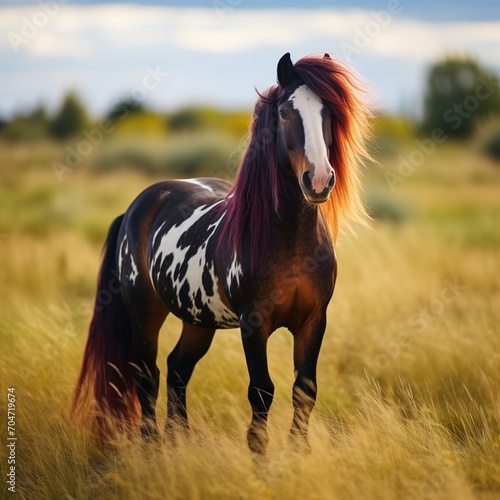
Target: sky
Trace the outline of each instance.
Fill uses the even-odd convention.
[[[447,54],[472,55],[488,68],[500,74],[500,4],[495,1],[376,0],[340,1],[312,0],[272,1],[248,0],[146,1],[142,2],[43,0],[0,0],[0,117],[6,118],[42,103],[53,111],[59,106],[64,92],[74,88],[95,117],[102,115],[119,99],[131,96],[158,110],[170,110],[192,104],[204,104],[229,108],[250,108],[257,98],[254,87],[263,90],[276,81],[276,63],[285,52],[290,52],[294,61],[308,54],[326,52],[352,66],[371,90],[377,104],[384,110],[418,116],[421,108],[424,81],[430,64]]]

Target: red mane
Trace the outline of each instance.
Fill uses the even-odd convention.
[[[331,110],[333,115],[332,126],[333,143],[330,152],[330,161],[336,173],[336,183],[327,202],[321,205],[321,211],[330,229],[333,239],[337,238],[340,220],[345,220],[347,226],[354,221],[365,222],[368,218],[359,196],[359,160],[371,159],[364,145],[368,135],[370,111],[368,104],[360,97],[364,89],[356,75],[348,68],[339,62],[329,58],[310,56],[298,60],[294,66],[294,75],[304,82]],[[281,201],[286,194],[286,186],[280,186],[278,176],[278,162],[275,135],[277,125],[275,105],[283,94],[283,88],[276,84],[260,95],[253,114],[250,142],[244,154],[235,183],[222,208],[227,211],[219,242],[228,239],[232,244],[236,254],[241,255],[241,245],[246,231],[250,236],[250,268],[255,268],[263,249],[268,248],[272,212],[279,213]]]

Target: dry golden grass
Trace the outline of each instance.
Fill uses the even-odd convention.
[[[446,153],[429,159],[428,170],[437,167],[426,184],[424,170],[406,181],[392,197],[408,200],[414,205],[414,217],[401,224],[375,223],[374,230],[361,233],[357,240],[343,239],[338,250],[340,272],[318,368],[319,399],[311,421],[312,454],[304,456],[291,449],[286,436],[291,420],[292,340],[287,331],[276,331],[269,344],[269,365],[277,391],[269,422],[270,444],[267,458],[253,457],[246,447],[245,430],[250,418],[244,357],[237,331],[219,331],[208,355],[199,363],[187,392],[192,434],[173,445],[169,442],[149,444],[133,440],[99,447],[85,429],[78,428],[66,414],[85,342],[99,261],[101,231],[89,232],[80,214],[65,227],[56,227],[47,232],[14,229],[22,214],[12,210],[12,220],[1,218],[4,233],[0,242],[0,319],[2,392],[0,434],[5,444],[7,387],[17,387],[17,491],[21,498],[373,498],[377,499],[426,498],[496,498],[500,493],[500,254],[498,244],[500,200],[491,194],[500,187],[500,174],[487,164],[477,167],[486,182],[474,180],[463,172],[445,174]],[[69,204],[77,191],[81,193],[80,202],[98,218],[96,205],[105,211],[99,226],[124,209],[130,197],[151,180],[132,174],[72,178],[60,185],[47,173],[26,171],[9,198],[16,207],[28,194],[44,188],[48,193],[44,206],[59,196]],[[169,317],[162,331],[158,364],[163,374],[158,409],[161,424],[165,417],[165,359],[180,334],[180,321]],[[0,458],[2,478],[6,477],[5,445]],[[451,185],[431,180],[437,176],[449,175]]]

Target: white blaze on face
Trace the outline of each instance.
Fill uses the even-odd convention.
[[[290,98],[293,104],[294,109],[298,111],[301,117],[303,125],[305,141],[304,148],[305,154],[310,164],[315,168],[311,173],[311,178],[313,190],[317,193],[321,193],[326,188],[331,177],[331,165],[329,164],[327,150],[323,135],[323,119],[322,114],[323,104],[321,100],[315,93],[311,91],[307,85],[303,84],[296,89]]]

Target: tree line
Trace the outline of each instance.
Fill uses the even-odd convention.
[[[423,135],[430,136],[440,129],[448,138],[463,139],[470,138],[473,134],[477,123],[490,116],[500,116],[500,93],[498,76],[470,57],[448,57],[430,66],[425,85],[423,117],[416,129]],[[63,141],[79,134],[91,121],[83,104],[75,92],[71,91],[65,95],[59,108],[52,117],[42,105],[27,114],[18,114],[10,120],[0,120],[0,137],[9,140],[32,140],[47,138]],[[232,128],[235,133],[244,133],[248,113],[225,113],[209,108],[186,108],[165,116],[165,129],[171,131],[193,130],[207,128],[223,128],[228,119],[232,120]],[[108,111],[106,118],[113,121],[136,114],[143,114],[147,111],[141,103],[131,99],[119,102]],[[500,143],[500,130],[496,141]]]

